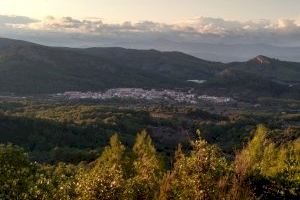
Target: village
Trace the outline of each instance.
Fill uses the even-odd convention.
[[[117,88],[113,89],[109,89],[104,92],[90,92],[70,91],[58,94],[55,95],[65,97],[69,99],[88,99],[103,100],[107,100],[115,98],[128,99],[144,100],[153,101],[174,101],[178,103],[196,104],[201,101],[209,102],[219,104],[225,104],[229,103],[234,102],[234,99],[227,97],[222,97],[203,95],[199,96],[190,92],[184,92],[166,89],[159,90],[153,89],[148,90],[140,88]]]

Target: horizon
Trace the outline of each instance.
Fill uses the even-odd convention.
[[[22,1],[18,0],[0,1],[0,37],[23,40],[49,46],[85,48],[92,47],[120,47],[134,49],[154,49],[162,51],[180,51],[204,59],[223,62],[242,61],[260,54],[285,60],[300,61],[299,55],[300,49],[300,15],[298,11],[300,7],[300,1],[290,0],[286,1],[274,0],[253,1],[247,0],[233,0],[229,2],[218,0],[209,1],[205,0],[188,0],[183,3],[178,0],[171,1],[122,0],[90,0],[86,1],[80,0],[73,1],[65,0],[40,1],[34,0]],[[295,47],[297,52],[292,52]]]
[[[144,49],[128,48],[119,46],[103,47],[99,46],[89,47],[74,47],[60,46],[56,46],[46,45],[34,42],[30,42],[30,41],[16,39],[4,37],[0,37],[0,39],[11,40],[31,43],[36,45],[40,45],[45,47],[60,48],[66,48],[77,49],[81,49],[100,48],[107,49],[112,48],[130,50],[139,50],[144,51],[142,50],[149,51],[155,51],[163,53],[173,52],[182,53],[191,56],[208,61],[213,62],[217,62],[213,60],[208,60],[200,57],[194,56],[184,52],[178,51],[167,51],[156,49]],[[250,57],[248,59],[241,61],[238,62],[246,62],[257,58],[262,56],[268,59],[273,59],[283,61],[290,61],[288,60],[284,60],[274,57],[272,57],[260,54],[256,54],[258,55]],[[220,62],[226,64],[232,63],[230,62]],[[234,61],[232,62],[236,62],[238,61]]]
[[[284,199],[299,199],[300,191],[300,0],[92,0],[0,0],[0,199],[87,200],[116,200],[120,199],[137,200],[227,199],[233,200]]]

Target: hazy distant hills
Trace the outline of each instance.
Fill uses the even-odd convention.
[[[161,52],[153,50],[142,51],[117,48],[102,48],[80,49],[60,48],[48,47],[20,41],[0,39],[0,91],[26,94],[63,92],[71,90],[97,90],[118,87],[163,87],[167,88],[174,87],[182,87],[189,84],[186,80],[198,78],[205,79],[213,77],[215,73],[221,69],[224,64],[205,61],[188,55],[176,52]]]
[[[259,56],[246,62],[238,62],[225,64],[223,63],[207,61],[185,54],[178,52],[162,52],[154,50],[136,50],[120,48],[90,48],[86,49],[66,48],[49,47],[21,41],[6,39],[0,39],[0,93],[33,94],[53,93],[74,90],[89,91],[87,90],[95,91],[109,88],[124,87],[176,88],[193,87],[197,88],[201,91],[209,93],[224,94],[263,96],[290,96],[298,98],[297,94],[300,81],[300,63],[281,61],[263,56]],[[186,82],[191,79],[196,80],[207,80],[206,84],[199,84]]]
[[[163,51],[178,51],[186,53],[193,56],[207,60],[211,60],[223,62],[245,61],[258,55],[263,55],[274,58],[291,61],[300,62],[300,46],[282,46],[283,44],[277,46],[263,43],[258,39],[254,40],[258,43],[243,43],[243,44],[235,42],[241,38],[232,37],[229,43],[223,43],[221,38],[219,42],[216,38],[205,40],[200,40],[196,39],[192,41],[183,41],[172,38],[162,38],[158,37],[144,40],[136,37],[131,39],[105,38],[106,39],[93,38],[90,40],[86,40],[81,37],[77,37],[75,36],[71,37],[67,35],[63,36],[54,36],[54,34],[47,36],[37,35],[30,36],[16,35],[12,35],[12,37],[19,38],[27,38],[31,41],[41,44],[53,46],[83,47],[93,47],[97,46],[106,47],[119,46],[134,49],[155,49]]]
[[[190,43],[180,43],[182,42],[175,43],[170,41],[166,44],[162,43],[154,45],[152,45],[152,48],[166,50],[172,49],[174,50],[178,50],[203,59],[225,62],[239,61],[240,62],[245,61],[249,59],[258,55],[263,55],[274,58],[291,61],[300,62],[300,47],[290,47],[276,46],[265,44],[240,44],[204,43],[196,43],[198,42]]]

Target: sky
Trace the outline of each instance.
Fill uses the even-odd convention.
[[[273,19],[282,18],[296,18],[300,17],[300,0],[183,0],[96,0],[0,0],[0,14],[11,15],[18,15],[41,19],[47,16],[54,16],[59,17],[70,16],[74,18],[101,18],[109,22],[124,21],[137,21],[146,20],[169,23],[181,20],[202,16],[235,20]]]
[[[182,51],[200,57],[223,61],[232,61],[239,58],[236,54],[244,59],[250,55],[268,52],[274,52],[270,55],[281,55],[285,52],[296,52],[292,56],[286,53],[287,58],[299,58],[299,52],[293,49],[289,51],[283,48],[300,48],[300,0],[0,0],[0,37],[4,37],[29,41],[52,46],[86,47],[97,46],[117,46],[129,48],[134,48]],[[232,53],[224,59],[219,56]],[[220,47],[224,47],[224,51],[219,51]],[[246,51],[250,52],[241,56]]]

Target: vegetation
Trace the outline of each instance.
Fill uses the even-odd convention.
[[[283,114],[265,113],[239,113],[226,116],[205,111],[195,107],[179,106],[147,105],[140,108],[136,106],[132,107],[129,103],[122,106],[89,102],[58,102],[19,100],[2,100],[0,104],[0,143],[13,143],[23,148],[28,152],[30,160],[45,163],[55,164],[61,161],[63,162],[76,164],[82,161],[91,161],[96,159],[114,133],[119,133],[120,139],[125,146],[130,148],[134,145],[135,133],[145,129],[151,136],[158,152],[166,156],[168,165],[178,143],[182,144],[184,150],[188,150],[192,147],[189,142],[197,137],[195,133],[198,128],[202,131],[202,137],[210,143],[215,144],[229,157],[233,157],[236,150],[241,149],[246,142],[257,124],[263,123],[273,131],[268,132],[268,137],[277,144],[284,143],[294,140],[300,136],[300,129],[296,127],[299,115],[290,113]]]
[[[206,61],[180,52],[161,52],[153,50],[137,50],[118,48],[98,48],[80,49],[48,47],[21,41],[0,38],[0,93],[23,95],[49,94],[68,91],[98,91],[112,88],[125,87],[170,88],[193,88],[200,93],[212,93],[218,96],[225,95],[245,100],[261,97],[275,97],[299,99],[300,88],[298,83],[300,74],[299,63],[282,61],[265,57],[266,62],[261,63],[259,58],[245,62],[227,64],[223,63]],[[207,80],[206,84],[197,84],[186,81],[186,80]]]
[[[175,162],[170,169],[166,169],[160,156],[156,151],[152,141],[145,131],[137,134],[135,143],[131,150],[126,149],[116,134],[111,137],[109,146],[105,147],[101,155],[93,162],[83,162],[77,165],[68,165],[61,163],[52,166],[39,164],[28,160],[28,156],[21,148],[11,145],[0,145],[0,159],[1,163],[0,174],[0,199],[82,199],[86,200],[105,199],[157,199],[161,200],[170,199],[231,199],[235,200],[250,199],[297,199],[300,194],[300,139],[281,145],[277,146],[267,138],[267,129],[260,124],[254,136],[244,148],[236,154],[235,159],[231,161],[225,158],[222,152],[217,146],[207,143],[201,136],[200,131],[198,131],[199,138],[191,143],[192,149],[189,153],[184,153],[179,145],[174,158]]]
[[[100,104],[96,102],[65,102],[46,100],[18,100],[8,99],[0,101],[0,143],[4,143],[0,147],[0,199],[41,199],[45,200],[68,199],[92,200],[97,199],[229,199],[237,200],[250,199],[296,199],[300,194],[300,162],[300,132],[298,127],[299,114],[293,112],[287,113],[264,110],[254,111],[243,110],[226,115],[222,115],[206,111],[194,106],[152,105],[133,105],[129,102],[123,103],[121,108],[118,103]],[[297,107],[298,101],[288,102]]]
[[[164,88],[183,87],[192,85],[187,82],[189,79],[202,78],[213,75],[222,64],[202,60],[182,53],[174,52],[161,52],[153,50],[144,51],[140,50],[131,50],[120,48],[101,48],[79,49],[48,47],[21,41],[5,39],[0,38],[0,93],[33,94],[48,94],[60,92],[79,90],[82,91],[97,91],[110,88],[123,87],[141,87]],[[119,78],[111,78],[117,76]]]
[[[153,50],[131,50],[119,48],[100,48],[80,49],[47,47],[30,43],[0,38],[0,199],[37,200],[78,200],[119,199],[132,200],[219,199],[239,200],[270,199],[300,199],[300,108],[299,63],[284,62],[260,56],[247,62],[225,64],[206,61],[177,52],[160,52]],[[129,99],[113,99],[105,101],[93,100],[67,100],[48,94],[73,90],[90,91],[118,87],[185,88],[195,93],[231,96],[237,101],[227,104],[214,104],[207,102],[200,102],[196,105],[187,105],[183,103],[145,101]],[[189,83],[190,78],[207,80],[202,84]],[[25,98],[13,94],[33,95]]]

